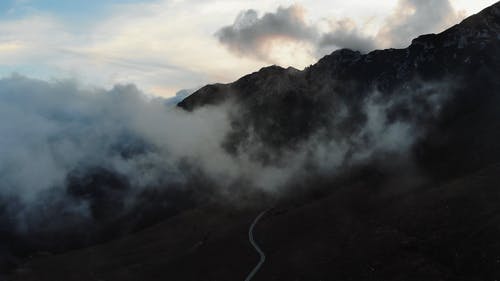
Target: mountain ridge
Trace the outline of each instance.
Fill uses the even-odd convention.
[[[237,96],[239,86],[244,80],[258,79],[258,77],[276,75],[288,76],[291,72],[297,75],[310,75],[319,69],[324,70],[323,66],[328,66],[333,75],[338,75],[342,77],[342,70],[349,66],[353,67],[353,64],[360,62],[371,63],[378,63],[384,61],[379,58],[385,56],[390,56],[397,60],[406,60],[410,59],[406,65],[402,66],[397,70],[404,70],[404,67],[411,67],[411,61],[414,66],[418,66],[418,60],[413,53],[419,53],[440,47],[457,47],[457,49],[463,49],[465,44],[484,44],[488,39],[493,38],[500,41],[500,2],[484,9],[480,12],[465,19],[460,23],[453,26],[438,34],[431,34],[421,35],[414,39],[407,48],[395,49],[374,50],[366,54],[362,54],[358,51],[354,51],[349,49],[342,49],[336,50],[320,59],[314,64],[302,70],[295,70],[293,67],[285,68],[275,65],[264,67],[258,71],[245,75],[234,82],[226,84],[217,83],[208,85],[200,89],[180,102],[178,106],[187,110],[192,110],[198,106],[205,104],[213,104],[219,102],[219,98],[226,99],[228,90],[233,90]],[[479,43],[473,39],[481,39]],[[214,95],[210,99],[208,95]]]
[[[475,170],[493,162],[500,153],[500,147],[494,143],[498,129],[495,120],[500,119],[493,105],[498,102],[499,96],[496,91],[500,86],[497,76],[500,72],[500,2],[491,6],[438,34],[427,34],[415,38],[407,48],[378,50],[365,54],[347,49],[336,50],[302,71],[276,66],[265,67],[258,71],[244,76],[232,83],[207,85],[183,100],[177,106],[190,112],[202,106],[229,102],[238,107],[238,113],[232,116],[233,129],[226,143],[227,150],[234,152],[243,149],[250,134],[269,147],[272,153],[262,152],[263,158],[268,159],[281,150],[289,150],[306,142],[319,130],[331,130],[335,125],[336,135],[343,135],[349,138],[359,135],[367,123],[366,103],[380,95],[391,109],[388,113],[389,123],[406,122],[417,128],[425,128],[425,136],[419,138],[411,152],[421,167],[435,174],[438,167],[445,167],[438,177]],[[441,109],[437,119],[426,113],[435,106],[432,95],[448,95],[448,100],[439,105]],[[389,105],[394,97],[409,100],[400,106]],[[459,153],[466,154],[469,164],[454,160]],[[490,132],[492,136],[478,141],[476,136]],[[475,120],[467,130],[462,130],[460,122],[467,124]],[[341,121],[338,115],[343,111],[348,113]]]

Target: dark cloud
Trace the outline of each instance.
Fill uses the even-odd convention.
[[[270,45],[280,43],[277,39],[285,39],[290,41],[307,43],[312,45],[315,53],[320,57],[336,49],[345,48],[360,51],[364,53],[380,48],[392,47],[397,48],[407,46],[413,38],[423,34],[441,31],[459,20],[460,16],[453,8],[449,0],[433,0],[429,1],[409,0],[400,0],[395,9],[385,20],[383,25],[375,36],[367,35],[352,19],[344,18],[333,22],[327,32],[321,32],[316,24],[307,23],[304,18],[304,9],[297,5],[286,8],[281,7],[274,13],[266,13],[261,18],[255,10],[249,10],[241,12],[232,25],[221,28],[216,34],[217,40],[239,55],[255,57],[262,60],[273,62],[270,56]]]
[[[322,35],[322,36],[318,43],[318,47],[321,55],[336,48],[345,48],[354,50],[366,53],[373,50],[377,48],[377,44],[375,38],[366,35],[361,32],[363,31],[359,29],[353,21],[348,19],[344,19],[336,22],[335,26],[333,26],[331,31]],[[326,52],[322,50],[327,50]]]
[[[216,36],[222,44],[226,45],[233,52],[243,55],[250,55],[264,60],[268,59],[268,49],[270,44],[279,39],[295,41],[314,41],[317,36],[317,31],[315,27],[308,24],[304,18],[304,10],[299,5],[294,5],[287,8],[279,7],[275,13],[266,13],[260,18],[256,10],[247,10],[240,13],[236,18],[233,24],[222,28],[216,33]]]

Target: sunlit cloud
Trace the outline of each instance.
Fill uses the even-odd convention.
[[[286,0],[272,2],[260,0],[250,2],[241,0],[203,1],[188,0],[110,1],[105,3],[94,1],[73,1],[63,4],[52,1],[8,1],[0,5],[0,12],[4,15],[0,21],[0,75],[6,76],[16,72],[42,79],[61,78],[75,78],[87,84],[110,87],[117,83],[135,83],[148,94],[173,96],[178,90],[186,88],[192,89],[212,82],[230,82],[245,74],[272,63],[303,68],[314,62],[320,57],[339,48],[357,48],[364,51],[380,47],[402,46],[417,32],[438,32],[460,18],[451,16],[439,21],[415,17],[414,10],[410,5],[400,11],[406,17],[416,19],[410,24],[414,31],[400,41],[389,38],[387,30],[382,28],[388,19],[394,19],[399,5],[416,1],[348,1],[304,0],[299,2]],[[234,25],[239,13],[252,10],[246,19],[259,23],[257,29],[247,29],[254,33],[239,33],[238,38],[220,37],[222,28]],[[472,1],[450,0],[450,6],[441,6],[443,11],[451,9],[460,15],[472,14],[496,1],[490,0]],[[292,29],[272,24],[275,19],[284,19]],[[393,31],[399,26],[401,31],[409,29],[393,20]],[[425,29],[418,29],[418,23],[435,23]],[[418,15],[432,16],[428,11]],[[266,14],[269,22],[262,21]],[[81,14],[78,18],[72,14]]]

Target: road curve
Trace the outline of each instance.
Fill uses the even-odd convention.
[[[254,239],[253,232],[255,226],[258,222],[269,210],[264,210],[266,211],[261,212],[255,219],[251,225],[248,232],[249,241],[258,253],[260,257],[260,259],[258,263],[248,275],[245,280],[246,281],[250,281],[253,277],[259,270],[262,265],[265,261],[266,257],[264,252],[263,252],[255,241]]]

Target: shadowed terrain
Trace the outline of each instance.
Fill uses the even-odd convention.
[[[320,199],[309,200],[297,199],[276,204],[273,210],[264,216],[254,230],[255,237],[266,255],[266,261],[254,280],[467,280],[493,280],[500,275],[500,246],[497,238],[500,233],[500,212],[498,186],[499,165],[495,165],[440,185],[393,193],[394,188],[405,190],[405,185],[380,187],[361,182],[344,186],[324,186],[334,190]],[[202,208],[184,213],[146,230],[110,243],[60,255],[35,257],[20,269],[15,280],[243,280],[258,260],[258,255],[248,242],[247,233],[250,224],[261,209],[233,209],[218,207]]]
[[[73,198],[85,198],[95,219],[56,235],[52,232],[19,238],[18,246],[34,239],[34,245],[15,258],[15,269],[7,276],[9,280],[243,280],[260,259],[247,238],[250,225],[257,215],[270,208],[255,227],[254,237],[266,255],[266,261],[252,280],[497,280],[500,276],[500,195],[498,183],[500,176],[500,2],[441,33],[420,36],[406,49],[380,50],[365,54],[345,49],[334,52],[302,71],[271,66],[243,77],[233,83],[207,85],[177,104],[183,113],[195,116],[205,109],[227,110],[229,127],[221,142],[210,149],[221,149],[223,157],[203,159],[204,154],[182,160],[188,180],[172,189],[144,191],[132,209],[125,208],[124,190],[131,189],[131,183],[109,171],[98,170],[69,177],[66,192]],[[90,235],[88,241],[77,235],[76,242],[64,247],[75,233]],[[208,161],[208,167],[194,165],[192,159]],[[6,231],[5,238],[12,239],[13,234]]]

